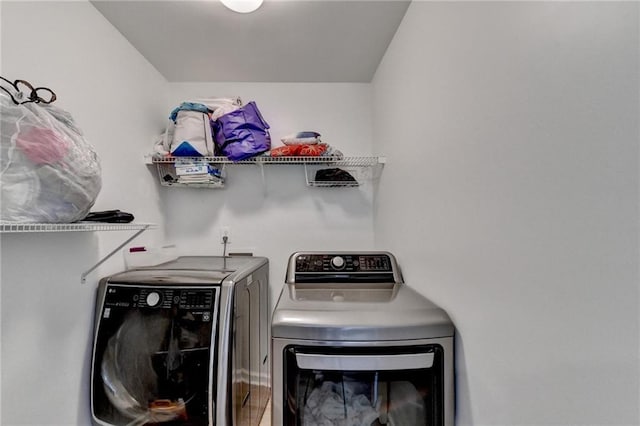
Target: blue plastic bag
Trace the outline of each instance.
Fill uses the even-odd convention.
[[[216,120],[212,122],[212,128],[216,145],[216,154],[225,156],[234,161],[240,161],[254,156],[269,150],[271,145],[271,138],[269,132],[269,126],[262,116],[255,103],[252,101],[238,109],[221,116]]]

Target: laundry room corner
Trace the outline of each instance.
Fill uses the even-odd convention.
[[[102,170],[102,188],[92,210],[120,209],[134,213],[137,221],[159,224],[158,228],[144,232],[139,238],[140,244],[161,244],[163,239],[157,192],[142,159],[151,143],[150,138],[163,123],[166,81],[88,2],[23,2],[1,1],[1,76],[10,80],[23,79],[35,85],[49,87],[58,95],[55,105],[69,112],[99,156]],[[125,268],[122,253],[118,252],[86,276],[86,283],[81,283],[83,274],[136,232],[123,230],[114,232],[8,233],[0,235],[2,301],[0,322],[2,326],[2,424],[48,424],[85,425],[90,423],[88,397],[89,361],[95,291],[99,277]]]
[[[639,424],[639,331],[638,325],[639,191],[639,3],[622,2],[412,2],[373,79],[375,149],[386,152],[389,163],[381,179],[376,201],[375,246],[394,251],[402,262],[405,279],[448,311],[456,325],[457,425]]]

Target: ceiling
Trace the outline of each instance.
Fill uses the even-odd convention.
[[[355,0],[351,1],[331,0],[267,0],[255,13],[241,14],[230,11],[217,0],[142,0],[91,0],[97,9],[169,82],[370,82],[411,1]]]

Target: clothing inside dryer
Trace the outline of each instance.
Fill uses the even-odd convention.
[[[161,423],[168,425],[207,425],[209,420],[209,393],[211,347],[215,322],[216,289],[147,288],[116,286],[110,286],[107,290],[96,340],[96,356],[93,367],[93,379],[94,411],[97,417],[111,425],[129,426]],[[153,306],[149,306],[148,300],[153,300]]]
[[[364,351],[345,348],[331,348],[291,347],[286,350],[287,370],[292,373],[287,375],[285,387],[287,405],[284,412],[285,426],[405,426],[422,425],[433,426],[441,424],[442,412],[437,396],[441,391],[442,379],[439,369],[442,359],[441,347],[418,347],[425,355],[433,355],[433,364],[427,368],[401,367],[392,370],[385,368],[367,368],[366,361],[356,362],[360,367],[341,369],[336,368],[338,357],[346,355],[355,359],[373,359],[377,357],[393,355],[400,356],[415,353],[415,349],[391,348]],[[300,365],[296,360],[301,353],[317,358],[327,367],[309,368]]]

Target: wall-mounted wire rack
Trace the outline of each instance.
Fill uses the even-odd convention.
[[[209,157],[181,157],[153,158],[149,156],[146,160],[147,164],[155,165],[162,186],[182,186],[208,188],[224,188],[224,182],[200,183],[180,182],[174,169],[176,161],[185,161],[204,162],[219,168],[224,171],[228,166],[247,165],[256,165],[261,168],[262,178],[264,184],[264,167],[271,165],[303,165],[305,170],[306,182],[308,186],[321,187],[350,187],[359,186],[364,183],[379,178],[383,167],[386,162],[386,157],[372,156],[333,157],[332,156],[306,157],[279,157],[259,156],[235,162],[230,160],[226,157],[215,156]],[[316,171],[323,168],[338,168],[343,169],[355,177],[356,182],[338,181],[320,181],[316,179]]]
[[[81,282],[85,284],[87,276],[99,266],[146,230],[156,228],[158,225],[145,223],[128,223],[124,224],[116,223],[86,222],[64,223],[24,223],[0,222],[0,233],[52,233],[75,232],[110,231],[136,231],[136,232],[108,254],[101,259],[93,266],[81,274]]]
[[[122,224],[109,223],[87,222],[63,223],[22,223],[0,222],[0,233],[27,233],[50,232],[75,232],[82,231],[86,232],[95,231],[115,231],[138,230],[145,230],[156,226],[152,224],[136,224],[132,223]]]

